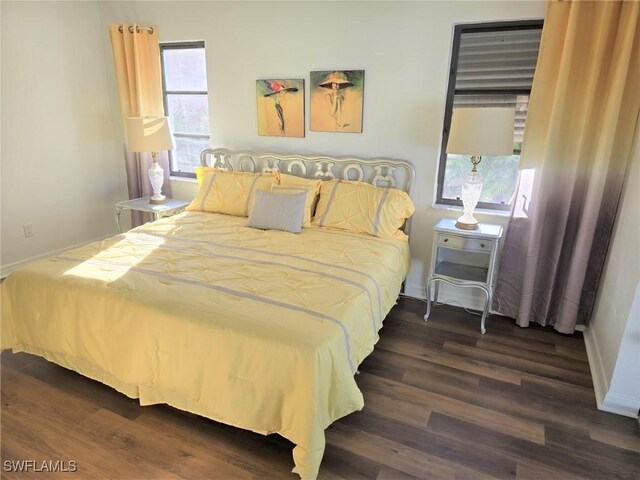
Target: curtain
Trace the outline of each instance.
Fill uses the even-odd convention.
[[[125,129],[126,118],[136,116],[164,116],[158,33],[157,27],[146,27],[135,24],[130,25],[126,24],[113,24],[109,26],[119,97],[123,129]],[[129,197],[130,199],[153,195],[153,191],[148,176],[148,170],[152,164],[151,153],[129,153],[125,148],[125,164]],[[172,196],[169,178],[170,170],[167,152],[158,152],[157,160],[164,172],[165,177],[162,192],[168,197]],[[132,212],[132,226],[143,224],[142,212]]]
[[[494,309],[516,319],[518,326],[526,327],[532,322],[552,326],[561,333],[573,333],[577,324],[587,324],[592,311],[618,205],[640,108],[640,1],[617,1],[608,2],[582,1],[552,1],[548,5],[526,123],[519,179],[506,233],[494,299]]]

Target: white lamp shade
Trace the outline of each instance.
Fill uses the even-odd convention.
[[[513,154],[515,109],[507,108],[483,107],[485,108],[458,108],[453,110],[452,122],[447,145],[447,153],[466,155],[509,155]]]
[[[128,147],[129,151],[134,152],[156,152],[168,150],[175,148],[168,117],[164,116],[160,117],[130,117],[126,119]]]

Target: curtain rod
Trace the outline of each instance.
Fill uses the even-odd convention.
[[[142,29],[143,29],[147,30],[149,34],[153,34],[155,32],[154,31],[153,27],[149,27],[136,25],[136,33],[140,33]],[[123,25],[118,26],[118,31],[123,34]],[[133,26],[131,25],[128,27],[129,33],[133,33]]]

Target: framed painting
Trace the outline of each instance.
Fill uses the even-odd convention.
[[[316,71],[310,72],[311,85],[310,96],[310,130],[320,132],[343,132],[362,133],[363,115],[364,70],[335,70],[333,71]]]
[[[304,124],[304,79],[289,80],[275,79],[256,80],[258,128],[258,134],[262,136],[305,137]]]

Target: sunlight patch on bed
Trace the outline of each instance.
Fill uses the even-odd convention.
[[[165,239],[156,237],[146,236],[144,240],[138,243],[127,235],[124,239],[117,242],[105,249],[100,251],[86,260],[66,271],[63,275],[68,275],[85,278],[90,278],[107,282],[112,282],[122,277],[132,268],[138,265],[151,255],[156,249],[165,243]],[[73,257],[73,251],[69,253]]]

